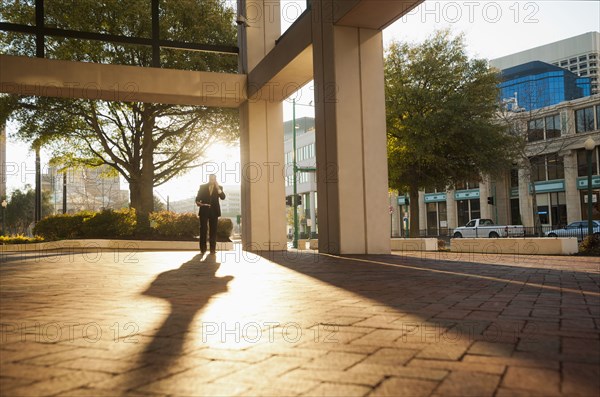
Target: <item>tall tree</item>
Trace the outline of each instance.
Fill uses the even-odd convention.
[[[216,140],[233,140],[237,138],[237,113],[231,110],[193,106],[177,106],[168,104],[57,99],[53,98],[4,96],[0,104],[0,116],[12,111],[12,118],[20,123],[18,136],[27,142],[42,137],[47,147],[51,148],[55,159],[60,159],[65,166],[75,165],[98,166],[106,164],[112,167],[129,182],[131,206],[137,210],[139,226],[148,227],[148,215],[153,209],[153,188],[158,186],[200,164],[203,154],[208,146]],[[151,37],[150,0],[119,1],[113,0],[98,2],[93,0],[63,1],[46,2],[45,25],[53,27],[139,37]],[[234,10],[223,0],[180,0],[161,2],[160,17],[160,38],[188,42],[236,46],[236,28],[234,22]],[[123,64],[148,67],[152,65],[152,52],[150,47],[105,43],[87,40],[47,37],[46,42],[46,56],[51,58],[102,63]],[[161,49],[161,67],[205,71],[234,72],[238,69],[236,56],[212,53]],[[0,52],[32,56],[34,44],[26,34],[9,33],[0,35]],[[28,23],[31,3],[14,1],[0,5],[0,19],[18,23]]]
[[[479,180],[482,173],[493,175],[510,166],[514,144],[510,136],[503,132],[503,126],[495,120],[498,109],[498,76],[483,59],[468,59],[463,35],[452,36],[449,30],[443,30],[435,33],[421,44],[393,42],[388,49],[385,64],[389,178],[390,187],[409,194],[410,200],[410,232],[412,236],[418,235],[419,229],[418,193],[420,189],[434,188],[443,189],[466,180]]]

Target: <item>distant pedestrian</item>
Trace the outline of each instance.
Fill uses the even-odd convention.
[[[207,231],[209,232],[210,250],[211,255],[216,253],[216,243],[218,219],[221,215],[220,200],[224,200],[226,196],[221,186],[217,182],[216,175],[212,173],[209,177],[209,183],[201,185],[197,194],[195,202],[199,208],[200,228],[200,251],[204,254],[207,249]]]

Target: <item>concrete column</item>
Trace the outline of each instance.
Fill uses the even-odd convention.
[[[419,191],[419,229],[422,230],[426,230],[427,228],[427,206],[425,202],[425,192],[423,191]]]
[[[240,106],[241,150],[242,241],[244,249],[253,251],[268,250],[287,250],[285,223],[285,194],[284,175],[283,112],[282,103],[253,98]],[[273,9],[277,2],[266,0],[246,0],[247,18],[252,20],[251,26],[245,28],[242,45],[244,49],[241,70],[246,73],[252,70],[275,45],[275,41],[280,35],[280,18],[278,13],[268,12]]]
[[[577,188],[578,168],[576,150],[572,150],[564,155],[564,173],[565,189],[567,212],[567,222],[570,223],[581,219],[581,207],[580,194]]]
[[[533,207],[531,194],[529,193],[530,177],[525,170],[521,168],[518,172],[519,178],[519,202],[521,218],[524,227],[530,227],[528,228],[534,227],[533,212]]]
[[[494,206],[488,204],[487,198],[492,196],[491,188],[491,184],[489,178],[487,176],[482,179],[479,186],[480,196],[479,198],[480,202],[480,217],[486,219],[494,219]]]
[[[312,3],[313,18],[312,22],[315,96],[317,170],[318,174],[319,240],[319,251],[336,254],[377,254],[390,252],[389,227],[381,227],[389,224],[387,163],[382,32],[377,30],[333,25],[333,8],[330,1],[325,0]]]
[[[511,209],[510,202],[510,173],[497,177],[492,183],[493,187],[495,184],[495,202],[498,219],[496,220],[497,224],[506,225],[510,223],[510,213]]]
[[[310,200],[310,209],[311,229],[311,233],[315,232],[317,230],[316,227],[316,215],[315,211],[316,201],[316,193],[315,191],[311,191],[307,194],[309,194]]]
[[[0,121],[0,201],[6,197],[6,184],[7,180],[6,163],[6,129],[4,125]]]
[[[449,229],[453,229],[459,226],[457,219],[457,210],[455,196],[454,197],[455,191],[452,189],[446,190],[447,221]]]

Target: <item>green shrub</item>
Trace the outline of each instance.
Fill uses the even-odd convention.
[[[46,217],[36,224],[33,232],[46,240],[74,239],[83,238],[156,238],[164,240],[193,240],[198,238],[199,232],[199,219],[195,213],[177,213],[165,211],[155,212],[150,214],[151,229],[149,234],[139,235],[139,231],[136,231],[136,221],[135,210],[131,209],[105,210],[101,212],[82,212],[74,214],[57,215]],[[220,218],[218,223],[217,236],[218,241],[230,241],[234,223],[228,218]]]
[[[227,218],[219,218],[217,229],[217,241],[222,242],[229,242],[233,229],[233,223],[231,219]]]
[[[41,243],[45,240],[39,236],[29,237],[22,235],[12,235],[10,236],[0,236],[0,245],[15,244]]]
[[[596,256],[600,256],[600,235],[595,234],[586,237],[579,245],[579,253],[583,255]]]
[[[193,213],[176,213],[167,211],[151,212],[150,217],[151,226],[154,232],[153,235],[161,238],[171,238],[179,240],[191,240],[199,235],[199,223],[198,216]]]
[[[91,217],[84,219],[81,229],[83,238],[128,238],[134,235],[136,224],[135,209],[129,209],[113,210],[107,209],[95,214]]]
[[[92,212],[80,212],[75,214],[62,214],[49,216],[39,221],[35,226],[33,230],[34,234],[42,237],[47,240],[71,239],[80,238],[83,236],[82,227],[85,220],[94,216],[96,214]]]

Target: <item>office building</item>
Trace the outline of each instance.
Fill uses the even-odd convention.
[[[105,209],[119,209],[127,206],[129,199],[129,192],[121,189],[119,176],[110,175],[112,168],[107,165],[95,168],[71,168],[66,171],[66,198],[67,212],[71,213],[83,210],[98,211]],[[63,213],[63,190],[65,182],[64,173],[51,166],[43,171],[42,180],[42,189],[51,192],[51,200],[56,213]]]
[[[300,169],[296,176],[296,182],[297,194],[301,196],[301,204],[299,207],[300,231],[305,237],[309,233],[314,236],[318,232],[317,223],[317,187],[316,164],[315,141],[315,120],[311,117],[303,117],[297,119],[295,124],[296,146],[296,159],[297,165]],[[286,197],[293,197],[293,149],[294,131],[292,127],[292,121],[286,121],[284,125],[285,180],[285,191]],[[288,225],[288,235],[292,234],[292,225]]]
[[[566,101],[589,96],[591,88],[591,82],[589,77],[579,77],[575,74],[562,68],[540,61],[533,61],[523,64],[508,68],[501,71],[500,98],[508,107],[512,111],[529,111],[557,104]]]
[[[569,71],[580,77],[588,77],[590,80],[590,90],[591,94],[596,94],[599,92],[598,85],[598,64],[600,60],[600,32],[589,32],[580,35],[526,50],[491,60],[490,64],[498,69],[502,70],[534,61],[540,61],[560,67]]]

